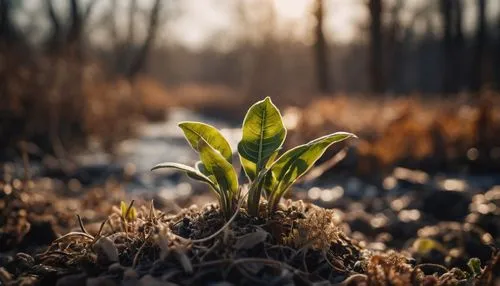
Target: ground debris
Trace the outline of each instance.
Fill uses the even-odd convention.
[[[271,216],[251,217],[243,207],[228,224],[217,205],[191,206],[172,214],[155,209],[152,203],[139,200],[134,205],[137,213],[132,216],[124,215],[116,199],[111,203],[96,190],[83,194],[78,208],[72,208],[73,222],[69,222],[68,215],[63,212],[65,204],[70,204],[75,200],[63,197],[45,212],[61,211],[51,223],[53,229],[65,230],[45,248],[28,249],[24,252],[16,251],[0,255],[0,281],[6,285],[75,285],[79,284],[98,285],[202,285],[206,284],[225,285],[308,285],[312,284],[339,285],[491,285],[498,284],[499,255],[494,237],[480,229],[469,214],[465,222],[441,222],[414,229],[417,234],[406,240],[404,251],[392,251],[390,241],[383,239],[383,234],[392,228],[372,224],[375,218],[386,216],[387,221],[392,215],[388,212],[375,216],[363,211],[371,227],[376,227],[376,242],[354,230],[355,224],[345,218],[356,212],[355,204],[349,205],[351,209],[326,209],[301,201],[285,200]],[[21,215],[28,218],[27,223],[36,222],[33,213],[44,213],[34,206],[46,205],[36,194],[28,198],[25,191],[20,191],[3,197],[4,205],[10,210],[16,206],[26,212]],[[86,214],[77,219],[74,211],[86,213],[92,206],[92,202],[98,203],[99,210],[91,221]],[[473,204],[486,204],[492,195],[476,198]],[[472,271],[468,267],[471,259],[481,264]],[[374,247],[385,241],[385,247]],[[16,242],[9,247],[23,246]]]
[[[30,265],[24,265],[22,270],[12,273],[14,281],[30,276],[42,280],[48,275],[52,277],[65,277],[63,281],[81,280],[84,273],[88,282],[95,282],[93,277],[105,277],[115,282],[136,280],[141,282],[175,283],[184,285],[226,282],[238,284],[262,284],[273,279],[278,285],[290,283],[330,281],[332,283],[341,281],[350,275],[355,264],[360,258],[360,248],[353,243],[333,225],[328,212],[321,208],[300,202],[288,202],[275,217],[257,219],[251,218],[243,208],[232,223],[223,231],[209,240],[204,239],[217,231],[226,223],[216,205],[210,204],[203,207],[192,206],[170,216],[158,210],[152,215],[150,210],[139,208],[136,220],[124,220],[116,210],[109,217],[99,233],[94,236],[83,232],[71,232],[55,240],[46,251],[36,256]],[[308,242],[304,233],[308,233],[312,240]]]

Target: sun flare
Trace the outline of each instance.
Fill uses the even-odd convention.
[[[310,0],[275,0],[274,3],[275,9],[278,15],[283,18],[290,19],[299,19],[305,16],[308,9],[313,2]]]

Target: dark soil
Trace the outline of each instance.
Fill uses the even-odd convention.
[[[500,198],[498,188],[472,196],[442,193],[435,190],[421,190],[392,197],[388,196],[356,201],[343,197],[325,209],[305,202],[288,200],[270,217],[257,218],[249,216],[243,207],[228,225],[216,205],[208,204],[203,207],[193,206],[179,210],[170,209],[167,202],[157,199],[154,206],[144,199],[135,201],[137,216],[128,220],[123,219],[118,205],[125,196],[118,185],[110,183],[105,187],[75,192],[49,181],[24,184],[16,179],[3,182],[0,194],[0,282],[6,285],[229,285],[330,285],[498,285],[500,268],[498,208]],[[471,258],[478,258],[482,265],[479,273],[474,273],[468,264]],[[180,203],[187,206],[197,199]],[[419,217],[415,219],[415,213],[410,210],[419,210]],[[455,212],[451,205],[461,205]],[[449,208],[444,218],[442,208]]]

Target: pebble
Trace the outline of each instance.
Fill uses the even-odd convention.
[[[138,278],[138,274],[137,273],[134,269],[130,268],[126,268],[126,270],[124,272],[124,280],[133,280]]]
[[[108,267],[108,271],[113,274],[120,274],[124,272],[125,271],[125,267],[123,267],[119,262],[118,264],[117,262],[112,264]]]

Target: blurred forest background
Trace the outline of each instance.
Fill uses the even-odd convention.
[[[451,144],[460,145],[459,152],[476,159],[478,151],[487,150],[487,157],[500,158],[497,124],[497,92],[500,88],[500,2],[493,0],[237,0],[0,0],[0,146],[4,160],[8,149],[22,140],[33,142],[39,147],[56,153],[95,139],[107,150],[112,150],[115,141],[129,137],[140,120],[163,120],[168,107],[183,106],[220,117],[239,118],[248,104],[269,95],[281,106],[299,106],[303,115],[321,115],[327,119],[302,116],[303,137],[316,136],[313,131],[340,127],[359,132],[372,141],[368,153],[377,152],[376,142],[390,149],[392,145],[421,154],[437,156],[444,147],[427,152],[428,141],[423,147],[401,143],[420,135],[440,146]],[[408,113],[419,110],[429,123],[408,123]],[[409,137],[398,141],[387,128],[395,124],[408,131],[402,135]],[[405,111],[387,119],[396,109]],[[417,101],[400,101],[406,95]],[[384,132],[392,142],[382,141]],[[382,104],[390,104],[394,108],[384,109]],[[322,124],[329,127],[310,128]],[[472,108],[461,108],[473,103]]]

